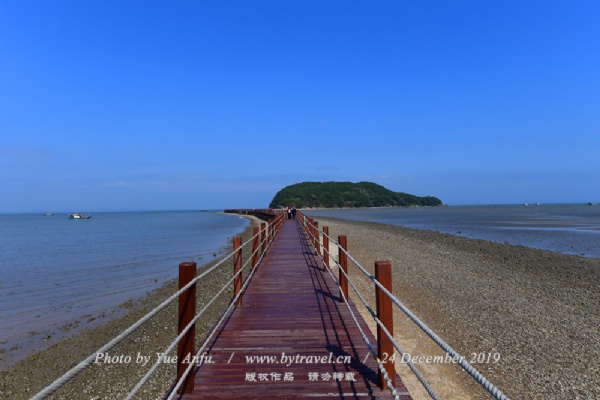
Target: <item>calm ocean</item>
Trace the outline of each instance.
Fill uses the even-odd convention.
[[[78,319],[95,317],[104,312],[109,313],[127,300],[140,297],[177,276],[179,262],[194,260],[200,266],[212,260],[213,254],[226,245],[229,238],[243,231],[250,222],[244,218],[212,212],[150,212],[94,213],[90,220],[69,220],[66,213],[47,216],[27,214],[0,215],[0,351],[0,366],[19,351],[9,350],[19,343],[22,353],[27,351],[27,347],[39,347],[40,335],[56,337],[68,324]]]
[[[592,206],[585,204],[543,204],[539,205],[458,206],[426,208],[404,208],[325,210],[306,211],[306,215],[317,217],[331,217],[349,220],[368,221],[437,231],[467,237],[507,243],[589,257],[600,258],[600,206]]]

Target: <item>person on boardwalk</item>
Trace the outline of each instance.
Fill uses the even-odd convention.
[[[288,206],[287,213],[288,219],[292,219],[292,211],[291,206]]]
[[[295,206],[292,206],[291,212],[292,218],[293,219],[295,219],[296,214],[296,210]]]

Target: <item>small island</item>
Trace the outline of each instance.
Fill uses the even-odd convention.
[[[284,208],[289,205],[293,205],[298,208],[348,208],[371,207],[398,207],[421,206],[442,206],[442,201],[436,197],[430,196],[421,197],[401,192],[394,192],[380,185],[370,182],[304,182],[288,186],[280,190],[270,203],[269,208]]]

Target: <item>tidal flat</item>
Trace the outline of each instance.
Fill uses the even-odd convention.
[[[349,254],[372,273],[374,261],[391,261],[393,269],[393,294],[444,340],[511,399],[583,399],[600,398],[600,259],[579,256],[463,237],[431,231],[374,223],[318,218],[319,226],[329,226],[330,236],[336,240],[339,235],[347,235]],[[450,363],[438,364],[425,362],[417,365],[442,399],[490,398],[486,391],[460,368]],[[408,354],[425,356],[445,354],[400,311],[395,316],[395,337]],[[414,398],[429,398],[405,365],[396,363]],[[374,306],[372,283],[349,262],[349,269]]]
[[[393,293],[414,313],[511,399],[581,399],[600,398],[600,260],[428,231],[374,223],[318,218],[319,226],[329,226],[331,238],[347,235],[350,255],[371,272],[377,260],[391,261],[393,268]],[[8,399],[28,399],[124,330],[175,291],[176,283],[170,283],[141,301],[130,302],[128,313],[62,341],[0,372],[0,397]],[[176,303],[171,305],[110,351],[107,357],[129,357],[130,363],[99,363],[80,374],[59,390],[53,398],[124,398],[146,371],[135,361],[139,355],[153,356],[162,352],[176,334]],[[406,353],[418,357],[418,367],[442,399],[485,399],[490,397],[473,379],[452,362],[430,363],[427,358],[444,354],[428,337],[401,313],[395,313],[395,337]],[[172,383],[175,375],[175,365],[163,362],[140,394],[143,398],[162,398]],[[198,305],[204,305],[231,276],[229,265],[213,272],[199,288]],[[229,290],[209,311],[197,328],[199,337],[205,334],[226,307],[231,295]],[[415,399],[429,398],[405,365],[398,359],[397,369]],[[351,276],[374,308],[373,284],[350,264]],[[365,308],[358,305],[366,320],[370,318]],[[244,240],[250,237],[250,228],[243,233]]]

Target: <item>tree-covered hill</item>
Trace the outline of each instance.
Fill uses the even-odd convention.
[[[289,205],[293,205],[298,208],[332,208],[355,207],[380,207],[403,206],[442,206],[441,200],[431,196],[422,197],[400,192],[394,192],[380,185],[369,182],[352,183],[348,182],[305,182],[288,186],[280,190],[274,197],[269,206],[271,208],[284,208]]]

